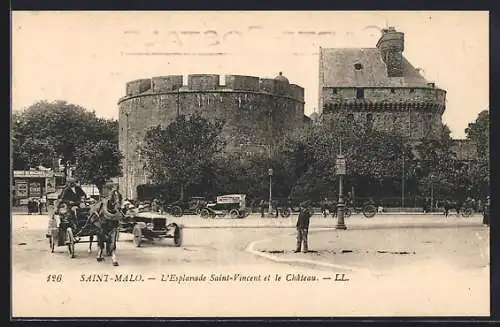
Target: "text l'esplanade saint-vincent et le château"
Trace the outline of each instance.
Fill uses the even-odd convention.
[[[291,273],[283,275],[273,274],[267,274],[247,275],[238,273],[230,274],[216,274],[214,273],[209,275],[201,274],[197,275],[177,274],[162,274],[158,277],[146,277],[141,274],[114,274],[116,275],[106,274],[80,274],[80,282],[143,282],[147,280],[155,280],[163,282],[172,282],[176,283],[193,282],[221,282],[225,281],[244,282],[284,281],[290,282],[319,281],[318,277],[313,275],[295,274]]]

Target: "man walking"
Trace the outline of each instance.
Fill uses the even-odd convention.
[[[303,252],[306,253],[308,252],[308,231],[310,220],[310,218],[312,215],[310,207],[310,201],[306,201],[300,204],[300,211],[297,222],[296,226],[297,230],[297,246],[295,252],[296,253],[300,252],[302,247]],[[303,243],[303,248],[302,246]]]
[[[490,224],[490,197],[488,196],[487,195],[483,210],[483,224],[489,226]]]

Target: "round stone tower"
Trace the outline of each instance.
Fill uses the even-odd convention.
[[[220,76],[212,74],[197,74],[189,75],[185,84],[182,75],[154,77],[150,79],[140,79],[126,83],[126,96],[119,100],[119,147],[124,155],[123,170],[123,177],[119,179],[120,187],[126,198],[135,198],[137,193],[137,185],[149,183],[147,173],[143,168],[144,159],[140,157],[138,149],[148,129],[159,125],[166,126],[175,120],[178,115],[188,115],[197,114],[210,120],[217,119],[225,122],[222,133],[228,143],[227,151],[264,151],[287,132],[304,126],[304,88],[291,83],[281,73],[274,79],[261,78],[251,76],[225,75],[225,85],[220,85]]]

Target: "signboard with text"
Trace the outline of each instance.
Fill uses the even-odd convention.
[[[37,182],[31,182],[29,185],[29,196],[32,197],[39,197],[42,195],[41,192],[41,184]]]
[[[27,181],[19,180],[18,179],[15,183],[15,186],[16,196],[24,198],[24,197],[28,197],[28,185]]]

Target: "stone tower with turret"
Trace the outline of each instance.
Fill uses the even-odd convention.
[[[446,91],[438,87],[432,82],[426,80],[420,73],[403,55],[405,39],[403,33],[398,31],[393,26],[382,30],[380,38],[374,48],[321,48],[319,56],[319,108],[322,115],[327,115],[337,120],[354,120],[370,128],[392,132],[403,136],[410,141],[417,141],[425,137],[439,137],[442,117],[446,104]]]

